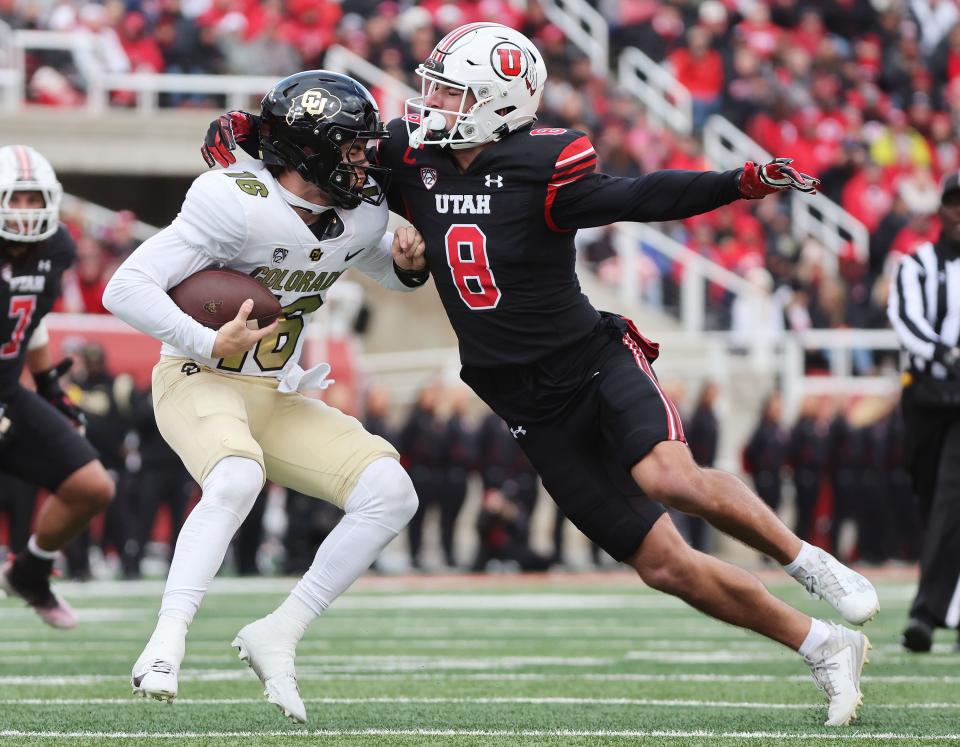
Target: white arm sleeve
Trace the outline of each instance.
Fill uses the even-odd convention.
[[[217,262],[224,263],[236,257],[242,250],[247,239],[247,222],[243,206],[238,200],[242,195],[234,180],[220,171],[209,171],[195,179],[185,198],[179,214],[170,226],[184,243]]]
[[[380,285],[388,289],[405,292],[416,291],[418,287],[410,287],[403,284],[394,270],[391,249],[394,236],[393,232],[387,231],[381,239],[378,245],[362,255],[355,268],[372,278]]]
[[[180,212],[171,225],[149,239],[127,258],[108,283],[103,299],[106,308],[135,328],[192,356],[211,358],[217,331],[205,327],[180,310],[165,292],[194,273],[213,264],[225,263],[241,252],[247,237],[247,225],[235,182],[221,172],[206,172],[194,180],[186,196]]]
[[[103,298],[104,306],[112,313],[135,328],[193,356],[211,358],[216,331],[203,326],[178,308],[166,291],[187,277],[212,264],[211,260],[182,241],[172,226],[161,231],[149,239],[130,255],[117,270],[106,287]]]

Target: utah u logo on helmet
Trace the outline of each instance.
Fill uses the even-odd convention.
[[[493,53],[499,58],[493,61],[493,68],[505,79],[515,78],[523,73],[524,54],[520,48],[508,42],[506,42],[493,48]]]

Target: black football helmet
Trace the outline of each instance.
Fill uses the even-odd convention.
[[[371,165],[360,166],[367,176],[375,179],[379,188],[367,180],[367,184],[355,184],[355,167],[345,162],[341,146],[359,140],[372,141],[390,137],[381,121],[376,103],[366,88],[348,76],[325,70],[311,70],[292,75],[278,82],[262,99],[260,133],[264,163],[297,170],[301,177],[323,189],[338,208],[354,209],[364,202],[375,205],[381,204],[389,187],[390,169]]]

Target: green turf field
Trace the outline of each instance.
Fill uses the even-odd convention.
[[[152,629],[160,582],[64,584],[60,588],[83,616],[74,632],[58,634],[8,599],[0,603],[0,743],[20,745],[285,745],[309,742],[327,745],[794,745],[937,744],[960,743],[960,655],[952,653],[952,640],[944,634],[932,655],[921,657],[903,654],[896,642],[913,586],[906,577],[879,583],[883,612],[867,629],[874,645],[863,688],[867,700],[855,728],[824,729],[824,703],[798,656],[749,634],[706,619],[672,599],[645,589],[625,574],[520,578],[364,579],[315,625],[299,649],[298,672],[310,722],[300,729],[263,701],[256,677],[237,659],[229,643],[242,624],[271,610],[293,582],[276,579],[218,579],[191,629],[178,700],[170,705],[133,698],[129,686],[129,668]],[[830,610],[775,574],[774,591],[814,614],[827,615]]]

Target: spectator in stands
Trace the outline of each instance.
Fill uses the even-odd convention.
[[[719,425],[714,409],[718,393],[717,383],[708,379],[703,384],[693,412],[686,421],[685,431],[687,442],[694,460],[698,465],[711,468],[715,466],[719,441]],[[704,552],[709,552],[709,526],[702,518],[691,515],[685,515],[686,531],[691,545],[694,549]]]
[[[857,504],[863,460],[863,443],[862,434],[851,423],[847,413],[856,402],[851,400],[838,407],[829,428],[827,438],[827,451],[828,455],[827,472],[833,498],[833,506],[831,514],[830,545],[834,554],[839,557],[850,557],[850,548],[841,548],[841,531],[845,522],[856,520]]]
[[[88,87],[104,73],[122,73],[130,71],[130,61],[114,29],[110,24],[107,8],[101,4],[90,2],[82,6],[78,14],[78,26],[73,32],[76,36],[77,42],[74,54],[75,61]]]
[[[794,531],[797,536],[813,542],[814,509],[820,494],[827,461],[827,437],[830,423],[825,419],[823,405],[817,398],[808,396],[802,401],[799,414],[790,432],[787,454],[787,462],[791,468],[795,492],[795,516]]]
[[[62,294],[54,306],[55,311],[75,313],[107,314],[102,302],[103,293],[109,278],[107,258],[99,242],[90,235],[82,235],[77,241],[76,259],[74,268],[64,274]]]
[[[757,493],[772,510],[778,511],[781,505],[783,470],[786,463],[787,449],[787,436],[781,426],[781,399],[779,393],[774,392],[768,396],[762,407],[760,418],[743,452],[743,470],[752,477]]]
[[[421,550],[425,512],[439,506],[441,486],[442,460],[445,448],[443,426],[436,412],[439,402],[440,388],[438,382],[431,382],[423,387],[418,394],[416,403],[411,410],[399,436],[398,450],[402,457],[402,462],[412,480],[419,498],[419,507],[408,526],[408,542],[411,566],[416,569],[422,568]]]
[[[396,429],[392,427],[388,419],[391,408],[391,400],[389,390],[382,386],[375,384],[367,390],[363,421],[364,428],[371,434],[382,437],[396,447],[399,442],[399,435]]]
[[[65,391],[86,416],[86,437],[96,449],[105,468],[117,487],[115,499],[106,510],[101,540],[105,556],[109,547],[119,556],[126,572],[133,571],[135,560],[135,543],[131,542],[134,519],[126,489],[126,437],[132,426],[134,384],[131,375],[122,373],[115,377],[108,369],[105,350],[100,344],[76,340],[64,345],[64,351],[71,356],[74,365],[67,376],[69,384]],[[72,577],[84,579],[90,578],[90,530],[86,529],[63,550]]]
[[[137,514],[135,551],[137,556],[135,567],[139,569],[147,544],[152,538],[158,511],[162,505],[168,507],[169,529],[167,560],[171,559],[179,532],[186,517],[188,505],[197,488],[177,456],[162,437],[156,425],[150,393],[142,392],[135,397],[133,410],[134,426],[139,442],[139,470],[131,475],[131,492],[135,499],[135,509]]]
[[[108,262],[112,264],[126,258],[141,242],[136,235],[136,227],[137,219],[132,210],[121,210],[116,213],[113,220],[105,231],[101,244],[102,248],[106,251],[109,256]]]
[[[724,70],[722,57],[716,50],[712,49],[710,32],[702,26],[694,26],[688,30],[686,37],[687,45],[674,50],[667,58],[668,64],[675,76],[690,93],[692,98],[693,125],[696,130],[700,129],[708,117],[718,111],[721,103],[724,80]]]
[[[445,452],[441,458],[440,485],[440,540],[445,563],[448,568],[458,567],[455,549],[455,529],[457,520],[466,499],[469,473],[475,469],[477,461],[477,433],[467,420],[466,413],[470,392],[460,384],[447,389],[448,410],[444,430],[444,439]]]

